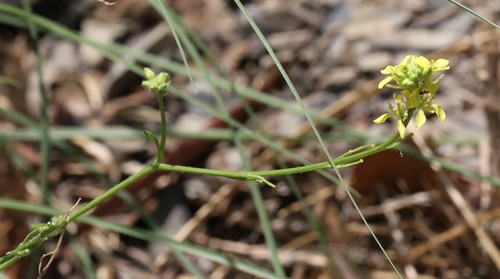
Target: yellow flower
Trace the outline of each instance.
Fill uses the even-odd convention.
[[[393,79],[397,81],[398,79],[405,78],[406,76],[403,71],[407,64],[408,60],[412,59],[413,55],[407,55],[401,62],[399,65],[395,66],[387,66],[385,69],[381,70],[381,73],[390,75],[380,82],[378,86],[379,89],[383,88],[386,85]]]
[[[412,90],[417,89],[422,90],[427,88],[432,83],[437,83],[444,75],[439,76],[438,78],[431,82],[431,79],[434,74],[439,71],[444,71],[449,69],[449,61],[445,59],[439,59],[436,61],[428,59],[422,56],[407,55],[401,62],[399,65],[393,66],[388,66],[380,72],[383,74],[389,75],[378,84],[379,90],[385,86],[391,88]],[[390,83],[393,79],[396,83],[396,85]]]
[[[420,128],[425,124],[426,120],[425,112],[431,113],[435,113],[441,122],[445,119],[446,115],[444,111],[439,105],[434,103],[434,96],[438,88],[438,83],[444,75],[442,74],[433,80],[432,79],[435,74],[440,71],[444,71],[450,69],[449,61],[445,59],[429,60],[422,56],[407,55],[397,66],[388,66],[380,71],[383,74],[389,75],[378,84],[378,89],[385,87],[402,90],[399,94],[394,94],[393,97],[396,103],[396,107],[389,104],[390,113],[383,114],[374,120],[374,123],[379,124],[383,123],[389,118],[393,116],[398,119],[398,132],[403,139],[406,128],[404,124],[409,116],[409,111],[416,111],[416,129]],[[391,84],[392,80],[396,84]]]

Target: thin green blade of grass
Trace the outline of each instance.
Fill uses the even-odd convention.
[[[454,4],[464,10],[472,14],[473,15],[489,24],[498,29],[500,29],[500,26],[495,23],[492,21],[482,16],[478,13],[466,6],[454,0],[447,0],[450,2]]]
[[[129,68],[132,71],[140,75],[142,75],[143,68],[132,63],[127,58],[110,46],[96,42],[78,34],[75,32],[57,23],[41,16],[35,15],[13,6],[1,3],[0,4],[0,13],[5,14],[11,17],[13,16],[25,19],[29,18],[30,22],[36,25],[42,31],[47,31],[57,35],[68,40],[88,45],[94,48],[113,61],[118,61]],[[0,16],[0,21],[7,24],[12,23],[17,24],[16,27],[28,28],[27,24],[19,25],[19,22],[3,21],[4,15]]]
[[[339,278],[341,277],[337,267],[335,265],[329,247],[328,239],[327,234],[318,217],[315,216],[311,207],[306,201],[304,196],[298,184],[292,176],[286,174],[285,178],[289,186],[297,199],[301,205],[302,209],[302,213],[311,227],[318,237],[318,241],[321,249],[327,258],[328,264],[335,278]],[[282,169],[287,167],[284,162],[280,159],[279,165]]]
[[[40,177],[38,181],[38,185],[40,189],[42,203],[48,205],[50,204],[50,197],[48,189],[48,184],[50,165],[50,143],[48,107],[49,99],[47,88],[45,82],[42,64],[43,63],[38,46],[38,32],[39,34],[38,26],[32,22],[33,15],[32,17],[31,5],[28,0],[23,0],[22,3],[25,11],[28,15],[26,18],[32,48],[35,55],[35,64],[38,82],[38,86],[40,91],[40,117],[39,128],[41,132],[40,146],[41,156]]]
[[[185,69],[186,67],[187,74],[192,85],[194,84],[193,79],[191,72],[191,68],[188,63],[186,55],[184,51],[183,45],[179,36],[185,37],[183,31],[182,27],[179,27],[176,17],[172,15],[172,10],[168,8],[167,4],[165,2],[157,0],[150,0],[151,5],[155,8],[160,15],[162,15],[165,21],[170,27],[179,52],[181,56]],[[184,45],[187,41],[183,38]],[[192,57],[193,53],[194,52],[190,51]]]
[[[130,70],[142,76],[142,67],[136,64],[129,62],[135,59],[138,62],[162,67],[164,70],[181,75],[187,75],[187,71],[184,66],[164,58],[117,44],[102,44],[87,38],[54,22],[39,16],[33,16],[33,22],[39,25],[44,31],[48,31],[65,39],[88,45],[99,51],[106,57],[118,63],[123,63]],[[242,87],[235,87],[232,82],[211,75],[210,78],[221,89],[233,91],[234,87],[241,96],[280,110],[286,111],[300,116],[302,112],[297,108],[278,98],[250,88]],[[367,134],[356,130],[351,127],[333,118],[326,119],[320,115],[312,113],[311,116],[320,123],[334,127],[340,127],[346,130],[347,133],[359,138],[367,138]],[[0,13],[4,13],[0,18],[0,22],[8,24],[10,22],[2,20],[7,16],[14,15],[23,18],[28,16],[23,10],[0,3]],[[196,78],[204,78],[203,74],[195,70],[191,70],[191,75]],[[17,27],[26,28],[24,24],[18,24]],[[125,63],[123,57],[130,57]]]
[[[5,84],[10,85],[15,87],[20,88],[20,82],[18,80],[8,77],[4,76],[0,76],[0,84]]]
[[[125,126],[111,126],[101,127],[90,127],[56,126],[51,127],[51,140],[56,141],[70,140],[79,137],[85,137],[97,140],[144,140],[143,130],[138,129]],[[205,129],[201,131],[188,131],[181,129],[169,129],[167,133],[168,137],[179,139],[193,139],[217,141],[233,141],[233,132],[228,129],[220,128],[214,128],[212,129]],[[20,128],[0,133],[0,137],[9,141],[37,141],[40,137],[40,131],[35,128]],[[300,137],[290,136],[268,136],[270,140],[276,141],[279,140],[285,140],[296,144],[309,142],[315,140],[314,136],[305,135]],[[343,134],[331,134],[324,137],[327,141],[334,141],[351,140],[353,139]],[[253,137],[237,132],[242,141],[254,141]]]
[[[42,204],[47,205],[52,204],[48,187],[50,166],[50,154],[49,154],[51,146],[50,138],[48,108],[49,98],[44,76],[43,66],[42,65],[43,61],[38,46],[38,38],[39,30],[37,25],[33,23],[33,15],[30,2],[27,0],[22,0],[22,5],[24,10],[27,14],[26,21],[29,33],[30,43],[35,56],[35,67],[37,75],[38,86],[40,93],[40,113],[39,128],[41,132],[40,146],[41,158],[38,183],[37,184],[40,190]],[[27,277],[33,277],[38,272],[35,262],[31,262],[28,270]],[[37,258],[41,256],[38,252],[32,255]]]
[[[194,46],[182,28],[178,28],[177,23],[174,27],[173,25],[175,21],[171,15],[171,10],[167,9],[166,5],[162,5],[159,2],[157,9],[164,17],[173,30],[173,33],[185,64],[188,69],[188,74],[192,84],[192,78],[190,68],[187,62],[181,45],[179,39],[187,49],[190,55],[194,60],[197,66],[204,75],[205,80],[208,82],[212,90],[212,94],[216,101],[217,105],[225,118],[231,118],[229,111],[219,92],[218,88],[213,83],[208,70]],[[255,182],[249,182],[250,190],[251,194],[257,213],[262,228],[262,232],[267,246],[271,252],[271,261],[276,274],[281,277],[285,277],[285,273],[278,256],[278,250],[275,238],[272,231],[270,221],[264,206],[264,202],[258,186]],[[248,158],[245,154],[241,140],[235,132],[234,129],[230,129],[233,133],[233,141],[237,149],[245,170],[247,171],[251,171],[251,165]]]
[[[89,127],[77,127],[69,126],[67,127],[51,127],[51,140],[57,141],[68,140],[79,137],[86,137],[100,140],[129,139],[145,139],[142,130],[132,128],[124,126]],[[9,131],[0,132],[0,136],[7,140],[26,141],[37,141],[40,137],[40,131],[35,128],[22,128]],[[197,134],[181,134],[182,135],[195,138]]]
[[[73,234],[69,233],[67,233],[67,237],[69,240],[70,245],[72,246],[73,250],[78,257],[82,265],[83,272],[85,276],[85,278],[90,279],[97,279],[96,272],[96,270],[92,262],[91,256],[90,255],[84,245],[82,245],[79,241]]]
[[[33,181],[36,181],[36,178],[35,171],[28,162],[25,161],[23,157],[19,155],[15,149],[8,140],[7,140],[0,136],[0,147],[4,152],[7,157],[9,157],[12,162],[18,171],[19,170],[25,174],[27,178]]]
[[[201,38],[187,26],[177,14],[173,10],[173,9],[164,2],[156,1],[161,8],[156,9],[161,13],[163,12],[167,13],[169,20],[169,25],[175,24],[170,28],[177,30],[178,37],[187,48],[188,52],[195,62],[199,70],[203,75],[201,78],[209,84],[219,106],[223,109],[226,116],[230,116],[228,108],[222,100],[219,90],[224,89],[229,90],[229,92],[237,97],[239,102],[243,105],[251,120],[258,124],[255,120],[255,114],[241,94],[222,67],[218,61],[208,48]],[[217,74],[221,77],[211,75],[209,70],[198,51],[199,48],[206,59],[208,58],[209,66],[213,66],[217,70]],[[216,79],[227,82],[229,82],[229,88],[220,88],[214,80]],[[188,63],[184,63],[189,75],[191,84],[193,80],[192,69]]]
[[[249,117],[249,123],[253,123],[258,127],[260,127],[260,123],[257,121],[255,112],[251,107],[246,99],[242,95],[238,89],[236,85],[229,76],[213,53],[209,49],[200,36],[199,36],[192,30],[177,16],[177,20],[184,29],[188,36],[193,42],[197,49],[200,49],[205,58],[207,58],[210,64],[214,66],[220,79],[221,80],[229,82],[229,87],[227,90],[235,95]],[[259,128],[259,132],[264,129]],[[175,12],[173,16],[176,16]]]
[[[240,0],[234,0],[240,10],[248,21],[268,52],[287,84],[309,123],[331,165],[354,206],[360,215],[363,221],[370,232],[373,238],[385,256],[395,272],[400,278],[403,278],[399,271],[394,264],[373,231],[364,217],[363,214],[352,195],[350,188],[344,180],[339,171],[338,167],[334,164],[333,159],[328,150],[308,110],[287,74],[274,52],[274,51],[261,31],[242,4]]]

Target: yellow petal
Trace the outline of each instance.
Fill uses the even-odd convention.
[[[385,66],[387,67],[382,70],[381,71],[382,74],[392,74],[394,71],[394,66]]]
[[[439,120],[442,122],[444,121],[446,117],[446,113],[444,111],[441,107],[441,106],[437,104],[433,104],[432,107],[433,107],[436,114]]]
[[[426,121],[426,117],[424,112],[423,110],[419,110],[417,113],[416,118],[416,128],[418,129],[424,125]]]
[[[419,56],[416,60],[417,65],[423,68],[424,68],[430,64],[431,62],[426,58],[422,56]]]
[[[378,89],[381,89],[382,88],[393,79],[392,78],[390,75],[389,77],[387,77],[378,84]]]
[[[408,109],[412,108],[416,108],[419,105],[422,98],[418,89],[415,89],[407,98],[407,107]]]
[[[398,123],[398,131],[401,138],[404,138],[405,132],[405,130],[406,128],[401,120],[399,120]]]
[[[412,55],[407,55],[398,66],[406,66],[408,62],[408,60],[412,59],[416,56]]]
[[[438,60],[434,62],[433,67],[436,70],[446,70],[450,68],[448,65],[449,63],[449,61],[445,59],[438,59]]]
[[[427,87],[427,89],[429,92],[429,93],[433,94],[437,92],[437,90],[439,87],[438,83],[431,82]]]
[[[391,114],[387,113],[386,113],[384,114],[383,114],[374,120],[372,121],[376,124],[380,124],[384,123],[387,119],[391,117]]]

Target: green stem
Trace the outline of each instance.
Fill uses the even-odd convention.
[[[5,255],[6,260],[5,261],[0,263],[0,271],[6,270],[5,269],[19,260],[22,256],[17,255],[12,257],[6,258],[10,255]]]
[[[159,109],[161,118],[161,136],[160,143],[157,149],[156,159],[154,165],[157,165],[162,163],[162,161],[164,153],[167,134],[166,123],[166,115],[164,107],[164,98],[165,92],[159,92],[157,95],[157,101],[159,105]]]
[[[82,207],[76,210],[71,214],[70,214],[68,218],[68,222],[73,221],[80,216],[84,214],[111,197],[121,190],[127,187],[131,184],[140,179],[158,170],[157,166],[153,165],[150,165],[119,183],[111,188],[107,191],[101,195],[97,197]]]
[[[73,221],[80,216],[106,200],[132,183],[156,171],[169,171],[173,172],[194,174],[216,176],[242,180],[253,180],[257,177],[281,176],[285,175],[296,174],[318,170],[332,168],[328,161],[318,163],[304,166],[276,170],[256,171],[249,172],[245,171],[237,171],[231,172],[220,170],[209,169],[175,165],[165,164],[151,165],[147,167],[116,185],[100,196],[91,201],[84,206],[77,210],[69,216],[69,221]],[[400,134],[396,133],[392,137],[385,142],[371,149],[338,159],[333,160],[336,165],[351,163],[366,157],[388,149],[395,143]]]
[[[235,179],[262,182],[272,186],[264,177],[273,176],[279,176],[302,173],[312,171],[332,168],[329,161],[303,166],[283,169],[262,171],[242,171],[230,172],[226,171],[182,166],[159,163],[163,152],[164,148],[159,148],[157,156],[157,161],[119,183],[104,193],[70,214],[63,226],[68,222],[74,221],[80,216],[86,213],[127,187],[131,184],[148,175],[157,171],[168,171],[195,174],[217,176]],[[28,237],[13,251],[0,258],[0,272],[15,262],[20,258],[30,254],[33,249],[39,246],[49,237],[54,235],[53,231],[64,229],[55,225],[42,233],[33,232],[33,237]],[[358,161],[368,156],[384,151],[393,147],[397,142],[399,138],[399,133],[395,133],[394,135],[383,143],[370,149],[355,153],[349,151],[332,162],[336,165],[344,165]],[[166,127],[164,124],[162,127],[162,147],[166,138]],[[163,108],[163,102],[159,102],[162,110],[162,123],[165,123],[165,116]],[[411,118],[413,111],[409,111],[409,116],[404,123],[406,127]]]

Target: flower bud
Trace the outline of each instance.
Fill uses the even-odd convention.
[[[416,86],[414,82],[411,79],[407,78],[402,81],[400,85],[402,86],[400,87],[407,88],[414,88]]]
[[[403,80],[407,78],[407,77],[406,73],[402,70],[397,70],[395,71],[394,72],[395,76],[399,79]]]
[[[144,73],[147,79],[150,80],[155,78],[155,74],[154,73],[151,69],[146,67],[145,69],[144,67]]]
[[[427,80],[430,76],[432,72],[432,65],[428,65],[427,68],[426,66],[422,72],[422,78],[425,80]]]

